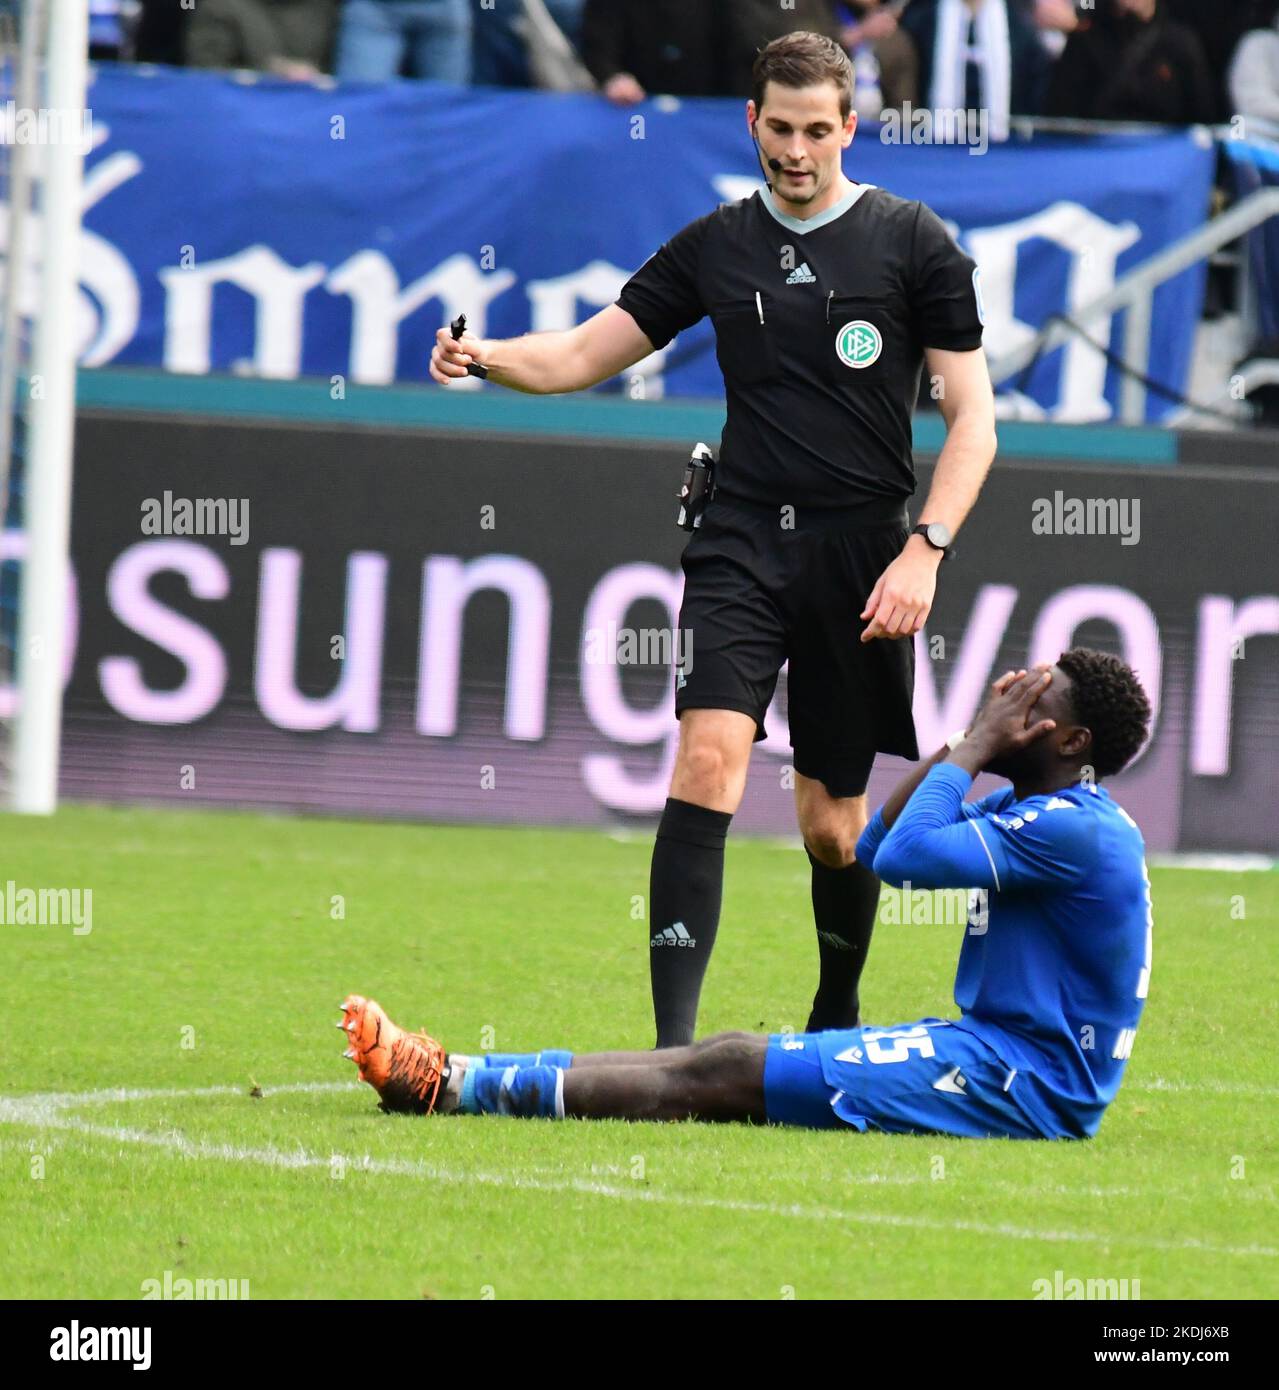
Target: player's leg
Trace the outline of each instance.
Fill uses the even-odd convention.
[[[819,980],[805,1032],[854,1027],[860,1022],[859,982],[869,949],[879,899],[880,881],[870,868],[855,861],[854,848],[868,820],[867,795],[834,796],[823,782],[796,772],[795,791],[797,817],[810,865],[812,906],[819,950]],[[855,782],[868,775],[869,764],[865,773],[856,775]]]
[[[577,1066],[563,1076],[564,1114],[584,1118],[619,1118],[642,1120],[764,1121],[764,1071],[767,1037],[744,1033],[725,1033],[684,1048],[628,1055],[636,1061],[623,1065],[612,1064]]]
[[[812,905],[819,946],[820,977],[806,1031],[855,1027],[860,1017],[859,983],[873,934],[880,884],[871,867],[855,862],[854,847],[867,819],[866,788],[877,749],[917,757],[912,715],[913,649],[910,640],[860,643],[860,613],[877,579],[905,543],[909,526],[896,502],[846,524],[824,526],[809,539],[803,572],[788,592],[788,619],[793,624],[788,694],[791,737],[795,753],[797,816],[810,863]]]
[[[438,1107],[440,1113],[499,1114],[521,1117],[650,1120],[760,1121],[765,1118],[764,1069],[767,1038],[750,1034],[721,1034],[688,1047],[633,1054],[631,1063],[577,1066],[567,1071],[549,1066],[466,1069],[449,1074]]]
[[[650,869],[650,974],[658,1048],[686,1045],[693,1038],[701,989],[717,932],[722,896],[724,849],[729,824],[742,796],[756,724],[752,717],[735,710],[687,709],[681,717],[679,747],[669,795],[657,833]]]
[[[681,562],[686,581],[679,619],[681,662],[676,683],[675,709],[680,721],[680,739],[671,786],[655,842],[650,878],[650,969],[658,1049],[686,1045],[693,1041],[701,987],[717,931],[721,902],[725,837],[743,793],[752,742],[764,738],[763,721],[785,653],[781,615],[769,591],[767,548],[756,533],[759,524],[713,501],[703,525],[686,547]]]
[[[655,1050],[624,1050],[594,1053],[579,1053],[566,1049],[544,1049],[534,1053],[484,1053],[472,1055],[450,1054],[453,1059],[463,1064],[490,1067],[528,1067],[540,1065],[558,1066],[564,1069],[588,1067],[649,1065],[661,1060],[671,1060],[704,1044],[694,1043],[684,1047]]]
[[[585,1054],[571,1070],[544,1064],[528,1066],[486,1066],[446,1053],[442,1045],[424,1033],[413,1034],[399,1028],[375,1001],[353,994],[344,1001],[342,1027],[349,1043],[345,1055],[357,1065],[360,1078],[378,1090],[384,1111],[412,1114],[493,1113],[521,1116],[653,1119],[757,1120],[764,1118],[763,1075],[767,1039],[759,1035],[724,1033],[685,1048],[653,1052]]]

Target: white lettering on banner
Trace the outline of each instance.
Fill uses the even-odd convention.
[[[1254,596],[1237,605],[1228,596],[1210,595],[1200,599],[1190,768],[1194,775],[1221,776],[1229,773],[1236,643],[1255,635],[1279,635],[1279,596]]]
[[[82,223],[78,243],[78,278],[76,313],[77,359],[79,365],[93,367],[109,362],[134,339],[138,327],[141,297],[137,278],[127,258],[116,247],[84,226],[82,221],[96,204],[140,173],[144,165],[133,151],[118,151],[85,168],[81,196]],[[34,317],[40,299],[36,265],[29,265],[21,291],[21,311]],[[32,262],[36,261],[39,247],[43,245],[38,211],[31,209]],[[109,138],[109,129],[100,121],[93,122],[92,143],[95,149]]]
[[[582,777],[592,796],[612,809],[645,814],[664,805],[678,745],[679,728],[667,686],[659,701],[643,710],[628,703],[623,692],[621,668],[614,663],[581,662],[579,676],[583,706],[593,726],[609,739],[629,747],[661,747],[662,756],[646,771],[635,771],[616,753],[589,754],[582,759]],[[583,620],[583,635],[623,625],[630,607],[641,600],[654,600],[666,606],[668,629],[676,626],[683,587],[683,575],[648,563],[631,563],[609,570],[596,585],[589,598]]]
[[[319,261],[293,268],[267,246],[258,245],[219,260],[195,263],[188,267],[164,267],[156,273],[166,289],[166,328],[163,366],[169,371],[202,374],[210,372],[213,292],[217,284],[231,284],[249,294],[255,301],[255,328],[251,364],[256,375],[292,379],[300,374],[303,327],[303,303],[308,292],[324,280],[325,268]]]
[[[394,266],[381,252],[366,249],[352,256],[332,271],[325,281],[325,289],[350,296],[352,303],[350,378],[363,384],[389,384],[397,378],[400,323],[424,303],[437,297],[441,302],[441,319],[451,322],[464,311],[468,318],[468,333],[481,338],[485,334],[488,304],[514,284],[517,278],[511,270],[481,271],[474,259],[460,253],[449,257],[439,265],[401,290]],[[479,389],[481,380],[470,376],[456,380],[454,388]]]
[[[980,271],[986,315],[983,340],[988,355],[995,359],[1024,346],[1035,336],[1036,329],[1016,318],[1014,306],[1020,247],[1033,239],[1046,239],[1070,256],[1064,313],[1072,319],[1081,307],[1114,287],[1118,257],[1141,238],[1141,230],[1134,222],[1111,224],[1080,204],[1061,200],[1041,212],[1012,223],[970,230],[964,240]],[[1071,335],[1064,348],[1058,400],[1048,415],[1057,421],[1084,422],[1110,419],[1114,412],[1104,393],[1108,362],[1077,335]],[[1090,336],[1103,343],[1110,339],[1111,318],[1098,319],[1084,325]]]
[[[226,649],[218,634],[233,586],[223,558],[213,547],[182,538],[140,540],[121,551],[106,574],[106,601],[121,626],[174,659],[184,670],[177,686],[166,672],[157,688],[149,685],[143,660],[108,649],[97,670],[104,700],[117,714],[140,723],[179,725],[195,722],[219,707],[229,679]],[[452,738],[458,734],[465,618],[470,598],[487,589],[503,595],[510,611],[503,696],[503,737],[529,742],[546,736],[552,596],[539,566],[517,555],[493,554],[464,561],[453,555],[430,555],[424,562],[417,665],[416,730],[427,737]],[[355,733],[379,730],[388,580],[388,558],[377,552],[352,552],[347,558],[342,672],[336,687],[323,697],[303,696],[296,684],[304,588],[299,550],[264,549],[259,563],[252,682],[263,717],[279,728],[309,732],[336,726]],[[678,730],[668,689],[648,705],[631,704],[618,661],[588,661],[581,652],[577,672],[583,714],[606,746],[581,758],[582,779],[592,796],[612,809],[642,814],[661,809],[676,751]],[[1258,595],[1241,602],[1211,594],[1199,600],[1193,707],[1187,732],[1189,768],[1198,776],[1228,775],[1235,658],[1241,636],[1279,634],[1279,595]],[[952,648],[958,652],[942,698],[934,664],[921,655],[916,668],[915,715],[921,748],[937,748],[949,730],[970,723],[994,674],[994,661],[1013,628],[1018,591],[1010,585],[983,585]],[[1030,662],[1055,659],[1085,623],[1106,622],[1117,632],[1124,657],[1141,676],[1158,718],[1163,671],[1157,618],[1143,598],[1122,586],[1078,585],[1050,594],[1035,613],[1018,617],[1015,632],[1031,627]],[[683,575],[651,564],[634,563],[607,570],[586,598],[581,633],[619,631],[632,604],[648,600],[664,605],[675,635]],[[176,611],[151,591],[159,575],[180,575],[191,595],[208,607],[198,618]],[[773,736],[759,752],[791,757],[779,706],[769,712]],[[74,579],[68,576],[73,603],[65,670],[74,663],[77,619]],[[21,538],[10,533],[0,539],[0,556],[21,557]],[[14,691],[0,686],[0,712],[13,710]]]
[[[303,696],[295,684],[302,561],[300,553],[292,548],[266,548],[261,556],[254,688],[263,714],[280,728],[298,731],[314,731],[338,725],[351,732],[372,733],[379,727],[387,558],[377,552],[353,552],[348,559],[344,626],[345,654],[339,679],[328,695],[320,697]]]
[[[184,678],[175,688],[158,690],[147,686],[140,663],[131,657],[113,656],[101,660],[98,674],[105,699],[118,713],[137,722],[157,724],[189,724],[213,711],[223,696],[227,678],[226,658],[220,642],[204,627],[160,601],[150,592],[150,581],[160,573],[180,573],[193,597],[205,601],[223,601],[230,592],[229,574],[221,557],[209,546],[180,538],[139,541],[121,553],[112,566],[107,579],[107,599],[117,620],[185,666]]]
[[[377,247],[360,248],[332,267],[317,258],[295,267],[261,240],[213,260],[161,267],[156,273],[165,293],[162,365],[173,372],[209,373],[223,304],[218,288],[232,285],[254,302],[253,332],[246,370],[263,377],[296,378],[300,373],[307,309],[315,290],[349,298],[351,307],[345,374],[355,383],[384,384],[400,379],[399,326],[430,301],[440,302],[431,319],[445,322],[466,311],[472,332],[483,335],[488,305],[520,284],[511,269],[482,269],[476,258],[457,252],[403,285],[394,263]],[[1079,203],[1063,199],[1029,218],[965,231],[962,240],[981,271],[987,351],[996,358],[1026,344],[1036,330],[1015,316],[1020,248],[1035,239],[1046,240],[1070,257],[1063,311],[1069,315],[1115,285],[1118,257],[1142,237],[1134,221],[1111,223]],[[137,273],[123,252],[85,227],[80,234],[80,286],[77,296],[78,361],[96,367],[114,360],[137,336],[141,300]],[[555,277],[525,283],[532,332],[569,328],[578,323],[582,304],[592,311],[612,302],[631,271],[599,259]],[[1047,411],[1050,418],[1067,422],[1108,419],[1113,412],[1104,395],[1106,359],[1074,336],[1064,345],[1057,398]],[[119,149],[88,164],[84,174],[83,213],[146,171],[137,152]],[[644,394],[652,400],[664,394],[666,348],[646,357],[631,370],[645,379]],[[724,173],[709,180],[720,198],[732,203],[764,186],[757,177]],[[34,274],[22,290],[24,312],[34,311],[39,290]],[[1092,337],[1108,340],[1112,320],[1099,319],[1087,326]],[[110,138],[110,128],[95,118],[92,137],[95,150]],[[455,383],[454,390],[479,390],[482,382],[469,376]],[[342,369],[341,344],[334,344],[328,371]]]
[[[544,575],[534,563],[513,555],[488,555],[465,562],[454,556],[430,556],[424,564],[416,726],[419,733],[445,738],[457,733],[463,615],[471,596],[486,589],[505,593],[510,611],[503,733],[509,738],[530,741],[540,739],[545,732],[551,613],[551,593]]]

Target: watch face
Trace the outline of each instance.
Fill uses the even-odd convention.
[[[943,523],[935,522],[928,525],[927,530],[927,537],[931,544],[940,549],[945,549],[951,543],[952,537],[947,527]]]

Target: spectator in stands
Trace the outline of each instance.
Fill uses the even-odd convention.
[[[1060,57],[1069,36],[1078,26],[1079,19],[1074,0],[1034,0],[1028,8],[1030,18],[1037,29],[1041,46],[1053,61]]]
[[[472,80],[472,13],[469,0],[344,0],[336,45],[336,75],[343,81],[386,81],[402,75],[466,85]]]
[[[1001,140],[1008,137],[1010,114],[1037,114],[1047,70],[1047,57],[1020,5],[1003,0],[914,0],[902,20],[919,53],[921,93],[930,109],[944,111],[959,109],[988,111],[990,139]]]
[[[876,120],[882,111],[902,108],[907,101],[913,106],[919,105],[918,58],[914,45],[899,25],[896,5],[878,0],[849,0],[836,5],[836,17],[840,25],[840,40],[853,62],[855,79],[854,106],[860,118]]]
[[[722,92],[723,8],[719,0],[586,0],[582,19],[581,50],[583,60],[609,101],[626,106],[643,100],[651,93],[682,95],[712,95]]]
[[[186,34],[193,11],[180,0],[141,0],[141,13],[135,40],[135,59],[140,62],[181,66],[185,61]]]
[[[88,0],[89,44],[89,56],[91,61],[110,60],[129,57],[139,15],[139,0]]]
[[[536,69],[530,62],[525,0],[471,0],[473,13],[472,82],[477,85],[523,88],[538,85]],[[584,0],[541,0],[548,16],[556,24],[573,47],[580,47]]]
[[[268,72],[293,80],[312,80],[328,70],[336,0],[200,0],[185,34],[186,62],[193,67],[223,69],[246,69]]]
[[[1267,27],[1271,21],[1264,11],[1274,9],[1266,0],[1233,0],[1228,4],[1214,4],[1207,0],[1163,0],[1168,17],[1193,30],[1200,41],[1213,82],[1215,121],[1227,121],[1234,108],[1229,97],[1227,80],[1232,58],[1244,34],[1250,29]]]
[[[836,13],[835,0],[795,0],[792,6],[783,7],[774,0],[719,0],[723,14],[725,66],[723,76],[723,90],[733,96],[748,96],[752,89],[752,70],[758,51],[775,39],[789,32],[804,30],[815,32],[839,43],[842,27]]]
[[[1259,25],[1242,37],[1230,68],[1229,87],[1233,109],[1241,115],[1279,124],[1279,0],[1268,0],[1255,15]]]
[[[1212,121],[1214,113],[1213,81],[1201,46],[1194,32],[1166,16],[1158,0],[1099,0],[1095,13],[1080,11],[1079,22],[1053,72],[1046,108],[1049,115],[1120,121],[1124,120],[1182,124]]]

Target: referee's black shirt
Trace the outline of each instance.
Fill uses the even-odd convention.
[[[981,346],[982,323],[975,267],[931,209],[871,185],[857,183],[840,203],[806,221],[780,213],[766,191],[718,208],[688,225],[660,248],[626,283],[617,300],[658,349],[709,313],[713,321],[727,398],[727,419],[721,442],[717,480],[722,494],[763,506],[823,510],[913,494],[912,423],[925,347],[962,351]]]

